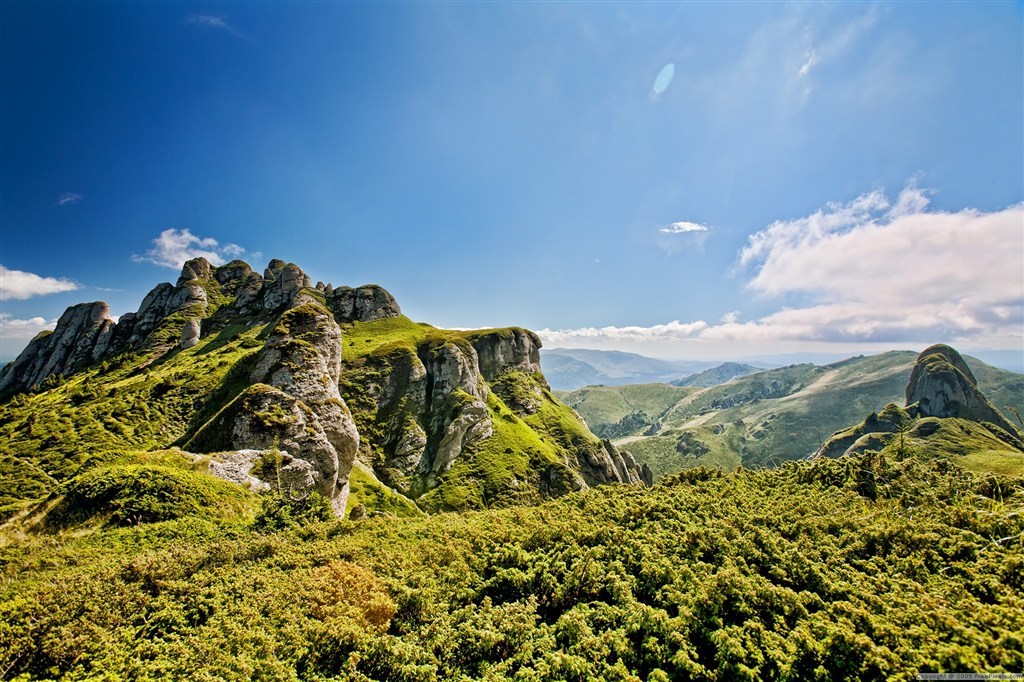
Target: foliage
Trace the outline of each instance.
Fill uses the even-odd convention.
[[[315,491],[296,497],[285,491],[276,490],[261,495],[261,505],[253,521],[253,528],[262,531],[279,531],[331,520],[333,515],[329,501],[321,494]]]
[[[1024,665],[1024,545],[1024,486],[1021,479],[969,473],[946,459],[872,455],[783,465],[777,469],[731,473],[697,468],[651,489],[612,486],[576,493],[544,505],[403,519],[388,517],[300,525],[276,534],[237,524],[191,518],[96,532],[12,539],[0,548],[0,675],[74,679],[86,678],[443,680],[456,679],[699,679],[913,679],[918,672],[1017,671]]]
[[[192,515],[205,516],[222,516],[240,512],[248,502],[246,494],[239,488],[211,476],[178,468],[151,464],[98,466],[76,476],[58,490],[57,494],[62,496],[55,507],[47,513],[46,520],[48,525],[62,527],[98,517],[114,525],[125,525],[163,521]]]

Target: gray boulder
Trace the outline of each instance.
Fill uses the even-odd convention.
[[[368,322],[380,319],[399,316],[401,312],[397,302],[389,292],[377,285],[365,285],[354,289],[346,286],[336,288],[324,287],[328,306],[339,323],[343,323],[357,321]]]

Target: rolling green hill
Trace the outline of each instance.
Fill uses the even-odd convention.
[[[866,414],[879,411],[892,401],[901,405],[916,353],[896,351],[872,356],[852,358],[825,366],[802,364],[761,372],[703,389],[691,389],[687,395],[675,394],[661,386],[591,387],[557,394],[569,405],[578,411],[595,433],[615,433],[615,443],[649,465],[657,476],[701,464],[727,468],[738,466],[764,466],[809,456],[834,432],[861,421]],[[1024,376],[994,368],[972,358],[967,358],[981,389],[1003,412],[1024,411]],[[632,403],[642,403],[644,420],[635,418],[641,414]]]

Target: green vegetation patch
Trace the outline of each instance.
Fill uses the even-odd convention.
[[[352,468],[349,481],[350,491],[346,507],[346,515],[354,508],[363,505],[369,514],[379,513],[386,516],[397,517],[411,517],[423,515],[414,502],[385,486],[378,481],[373,473],[357,462]]]
[[[129,678],[208,679],[494,680],[499,679],[618,680],[913,680],[918,673],[1015,672],[1024,668],[1021,595],[1024,590],[1024,489],[1021,479],[974,475],[947,460],[874,454],[721,475],[700,467],[649,489],[614,486],[584,491],[538,506],[411,518],[374,517],[360,522],[332,521],[270,532],[193,517],[139,527],[106,529],[89,535],[15,539],[0,546],[0,667],[8,677],[35,679]]]
[[[250,506],[253,497],[241,488],[208,475],[183,469],[151,464],[99,466],[75,477],[62,487],[63,499],[47,514],[46,524],[56,527],[65,527],[99,517],[114,525],[130,525],[175,519],[190,516],[220,517],[238,514]]]

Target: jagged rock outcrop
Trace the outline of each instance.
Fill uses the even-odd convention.
[[[357,321],[368,322],[380,319],[399,316],[401,312],[398,304],[388,291],[377,285],[365,285],[355,288],[344,286],[335,289],[329,285],[324,288],[328,307],[334,314],[337,321],[341,323]]]
[[[956,417],[977,421],[986,421],[1012,433],[1016,429],[991,403],[978,389],[975,377],[960,354],[954,349],[942,343],[930,347],[921,353],[912,371],[906,392],[906,403],[915,416],[944,418]]]
[[[198,345],[200,338],[201,330],[200,321],[195,318],[189,318],[183,326],[180,338],[180,348],[185,349]]]
[[[449,469],[457,456],[467,448],[494,433],[486,403],[488,388],[478,370],[478,359],[472,345],[463,340],[449,341],[429,345],[419,348],[419,358],[426,370],[425,405],[426,410],[422,418],[427,441],[419,467],[418,473],[425,476],[425,485],[428,489],[436,484],[437,477]]]
[[[818,450],[814,457],[832,457],[879,449],[887,444],[895,434],[903,432],[905,436],[926,438],[940,428],[939,419],[960,419],[983,424],[999,439],[1018,449],[1024,448],[1024,435],[996,409],[978,388],[976,379],[959,352],[946,344],[936,344],[920,352],[914,366],[905,392],[906,406],[902,408],[890,403],[881,413],[869,415],[862,424],[834,433]]]
[[[0,391],[9,394],[111,358],[100,377],[127,367],[132,383],[150,382],[149,366],[161,367],[159,385],[148,393],[157,404],[166,396],[188,424],[173,443],[200,453],[247,452],[223,467],[223,473],[250,483],[245,466],[256,452],[277,448],[283,456],[270,481],[261,467],[259,475],[269,484],[299,496],[315,489],[329,499],[336,514],[344,514],[351,470],[357,456],[378,480],[430,510],[532,502],[602,483],[650,484],[651,474],[629,454],[596,439],[574,413],[556,400],[541,372],[538,336],[518,327],[470,332],[440,330],[402,318],[397,301],[380,286],[340,287],[313,281],[295,264],[273,259],[261,275],[239,260],[218,267],[199,257],[184,263],[177,280],[156,285],[144,298],[138,310],[111,320],[105,303],[69,307],[53,333],[41,334],[0,376]],[[215,390],[203,396],[188,390],[192,361],[207,371],[225,372]],[[384,341],[373,337],[371,322],[400,318],[379,327]],[[74,396],[85,403],[97,392],[86,386]],[[345,345],[340,325],[346,325],[355,338]],[[343,348],[350,365],[342,372]]]
[[[44,334],[32,341],[12,364],[0,371],[0,393],[10,393],[40,385],[50,375],[65,375],[94,361],[149,347],[165,350],[175,348],[187,349],[197,345],[202,336],[205,321],[220,309],[225,318],[265,317],[302,302],[322,301],[312,296],[327,294],[337,321],[368,321],[400,315],[400,309],[392,296],[378,285],[334,289],[330,284],[314,290],[311,280],[297,265],[276,259],[271,261],[262,277],[243,261],[236,260],[216,268],[203,257],[185,262],[175,284],[166,282],[157,285],[144,298],[137,312],[124,313],[116,323],[110,317],[106,304],[101,302],[73,306],[65,312],[52,335]],[[167,324],[172,328],[157,334]]]
[[[299,496],[314,488],[331,501],[337,513],[344,511],[344,500],[339,500],[337,453],[327,437],[324,427],[313,410],[297,398],[267,384],[256,384],[247,388],[205,425],[184,445],[187,450],[197,452],[216,452],[249,449],[267,450],[275,446],[283,454],[282,465],[270,483],[275,486],[279,480],[283,491]]]
[[[521,328],[509,328],[496,330],[488,330],[471,334],[469,339],[477,355],[480,372],[487,381],[493,381],[504,373],[516,371],[532,374],[541,373],[540,356],[541,341],[535,333]]]
[[[66,376],[92,363],[102,356],[108,347],[113,332],[114,324],[110,317],[108,304],[101,302],[77,304],[68,308],[60,318],[53,332],[39,334],[22,352],[15,361],[0,373],[0,393],[13,388],[38,386],[52,375]]]
[[[274,442],[296,462],[289,461],[290,472],[304,471],[303,477],[291,476],[292,484],[301,492],[313,486],[329,499],[337,514],[343,515],[348,493],[348,479],[359,445],[359,435],[349,410],[338,391],[338,379],[341,363],[341,332],[329,311],[317,303],[306,302],[283,313],[258,355],[248,380],[260,390],[246,392],[241,409],[232,410],[227,421],[222,414],[217,428],[230,431],[229,449],[263,448]],[[224,443],[205,434],[194,439],[196,448],[222,448]],[[304,468],[299,462],[308,462],[309,468]]]

